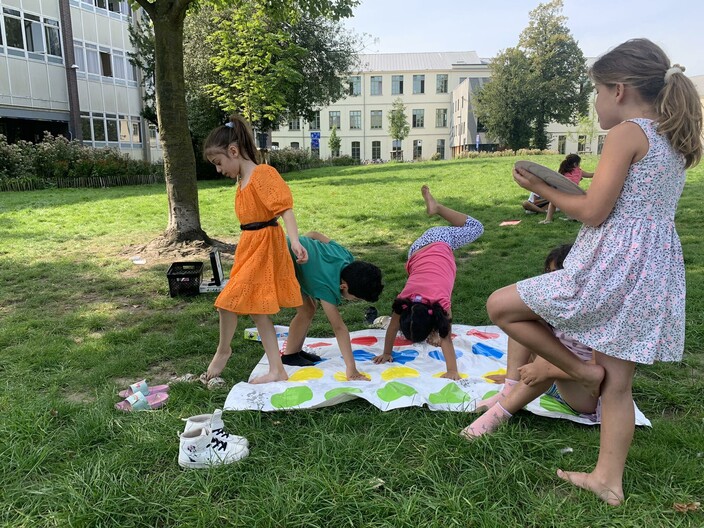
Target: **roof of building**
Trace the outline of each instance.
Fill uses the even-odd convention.
[[[361,54],[359,71],[363,72],[378,71],[412,71],[435,70],[450,70],[455,66],[478,65],[487,64],[473,51],[464,51],[462,52],[438,52]]]

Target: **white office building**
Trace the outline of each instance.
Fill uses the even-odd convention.
[[[40,140],[45,130],[83,141],[84,145],[115,148],[137,159],[160,159],[161,155],[156,130],[147,126],[140,116],[142,108],[142,92],[139,82],[139,72],[128,62],[127,53],[133,49],[129,40],[128,28],[132,21],[132,12],[127,2],[115,0],[0,0],[0,132],[12,142],[22,139],[32,141]]]

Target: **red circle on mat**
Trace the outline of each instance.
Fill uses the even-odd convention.
[[[365,346],[370,346],[375,344],[379,341],[376,337],[370,336],[362,336],[364,337],[359,337],[351,339],[351,343],[353,344]]]
[[[316,348],[320,347],[331,346],[331,343],[323,342],[317,342],[309,345],[305,345],[309,348]]]
[[[401,336],[397,336],[395,339],[393,346],[406,346],[411,345],[414,343],[413,342]]]

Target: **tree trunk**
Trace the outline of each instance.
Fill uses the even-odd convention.
[[[194,241],[211,242],[200,223],[195,159],[189,131],[186,105],[183,60],[183,33],[186,8],[180,13],[174,13],[172,9],[161,13],[158,7],[165,7],[154,4],[157,13],[150,13],[154,27],[155,43],[155,59],[156,99],[157,113],[164,154],[164,168],[169,208],[168,226],[162,237],[171,243]]]

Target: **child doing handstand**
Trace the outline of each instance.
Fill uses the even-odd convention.
[[[393,313],[386,333],[383,353],[372,360],[377,364],[392,361],[393,344],[400,328],[405,338],[415,343],[425,341],[434,331],[438,335],[447,370],[442,377],[455,380],[460,379],[451,334],[451,299],[456,273],[456,266],[453,251],[476,240],[483,232],[483,226],[478,220],[438,203],[426,185],[421,188],[428,216],[439,215],[452,226],[434,227],[429,229],[410,246],[406,268],[408,278],[405,287],[392,304]]]
[[[308,260],[305,264],[294,262],[296,276],[300,284],[304,303],[297,308],[295,316],[291,322],[286,347],[281,361],[286,365],[309,366],[322,359],[318,356],[302,350],[305,338],[316,311],[319,302],[334,332],[346,366],[346,376],[349,381],[360,380],[369,381],[366,377],[357,370],[352,350],[349,332],[340,314],[338,307],[344,299],[352,301],[361,299],[370,302],[376,302],[383,288],[380,269],[372,264],[354,259],[353,255],[345,248],[318,232],[310,232],[300,238],[300,243],[307,250]]]
[[[217,350],[207,370],[207,378],[216,377],[222,372],[232,352],[230,345],[237,327],[238,315],[249,314],[255,322],[269,363],[269,373],[251,380],[251,384],[287,380],[287,375],[280,359],[275,329],[269,316],[278,312],[281,307],[297,307],[303,304],[283,230],[278,222],[280,216],[283,220],[290,240],[291,248],[299,263],[307,260],[307,251],[299,242],[297,226],[293,210],[293,200],[290,190],[277,171],[271,166],[257,164],[257,153],[251,131],[246,123],[238,116],[232,116],[227,124],[213,130],[204,143],[204,157],[215,165],[218,172],[236,181],[235,208],[242,232],[237,247],[229,281],[214,303],[219,312],[219,341]]]

